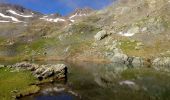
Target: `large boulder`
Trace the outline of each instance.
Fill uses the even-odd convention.
[[[108,35],[106,31],[107,30],[101,30],[103,31],[99,31],[94,37],[96,41],[98,41],[102,39]]]

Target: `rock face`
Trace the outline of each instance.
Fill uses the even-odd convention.
[[[11,66],[14,68],[24,69],[27,70],[31,70],[34,76],[40,80],[41,80],[51,77],[55,77],[53,78],[58,79],[66,77],[67,71],[67,66],[63,64],[59,64],[53,65],[50,64],[44,65],[33,64],[25,62],[20,62],[22,63],[18,63],[14,65]]]

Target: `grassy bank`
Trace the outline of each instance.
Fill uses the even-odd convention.
[[[29,71],[23,71],[15,72],[11,69],[5,68],[0,68],[0,96],[1,100],[11,100],[15,99],[16,94],[17,95],[21,95],[19,94],[25,95],[37,92],[39,89],[39,87],[35,86],[32,85],[32,87],[30,84],[35,82],[36,81],[34,77],[33,77]]]

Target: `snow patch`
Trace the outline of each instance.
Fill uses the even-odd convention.
[[[7,23],[11,21],[0,20],[1,23]]]
[[[75,22],[75,20],[70,20],[71,22]]]
[[[77,16],[86,16],[86,14],[77,14],[77,13],[73,15],[68,18],[71,19]]]
[[[15,15],[28,18],[31,17],[33,17],[33,15],[23,15],[19,14],[16,12],[12,10],[7,10],[7,12],[8,12]]]
[[[44,18],[39,18],[50,22],[63,22],[67,20],[60,18],[51,19],[53,18],[46,18],[46,16],[42,17]]]
[[[19,21],[17,18],[10,16],[5,15],[1,13],[0,13],[0,16],[4,18],[9,18],[16,22],[21,22],[23,21]]]
[[[124,32],[120,32],[117,34],[121,34],[119,35],[130,37],[134,35],[136,33]]]

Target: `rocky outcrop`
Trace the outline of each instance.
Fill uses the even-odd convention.
[[[129,56],[125,54],[119,49],[117,48],[113,50],[114,54],[112,58],[111,57],[111,61],[114,63],[117,63],[129,65],[140,67],[138,66],[144,66],[145,60],[143,58],[139,57],[127,57]]]
[[[102,39],[108,35],[106,31],[107,30],[101,30],[103,31],[99,31],[94,37],[96,41],[98,41]]]
[[[155,59],[154,59],[152,63],[153,66],[166,66],[170,67],[170,57],[161,57],[163,58],[160,57]]]
[[[47,78],[52,77],[56,79],[56,78],[58,79],[66,77],[67,70],[67,66],[64,64],[58,64],[54,65],[50,64],[44,65],[33,64],[25,62],[20,62],[22,63],[15,63],[17,64],[10,66],[13,68],[19,69],[23,69],[32,71],[33,75],[40,80],[46,79]]]

